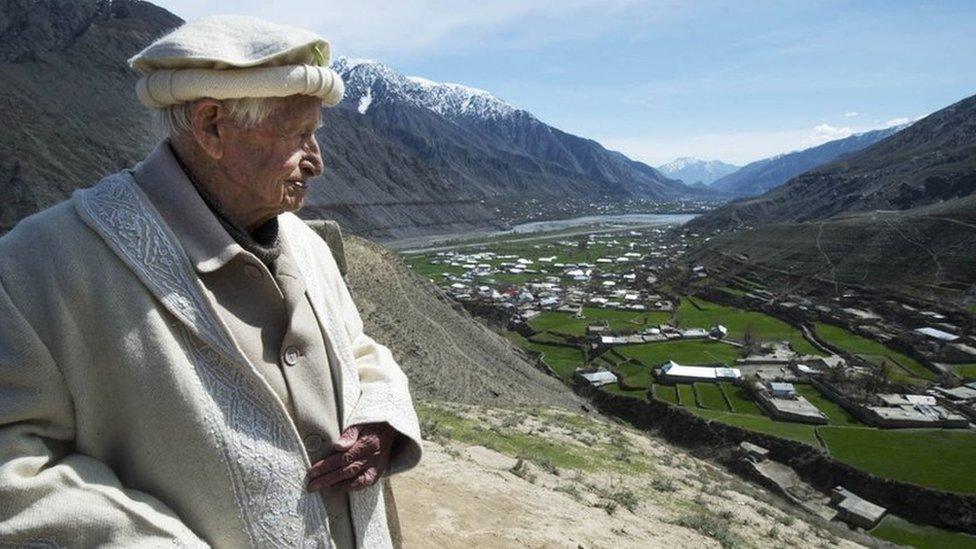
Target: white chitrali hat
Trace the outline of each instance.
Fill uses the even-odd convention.
[[[283,97],[293,95],[319,96],[327,106],[335,106],[342,98],[345,89],[341,77],[329,67],[331,56],[329,41],[307,30],[277,24],[251,17],[222,15],[207,17],[184,25],[157,40],[129,60],[129,66],[143,74],[136,86],[138,98],[147,107],[158,108],[206,97],[217,99],[252,97]]]

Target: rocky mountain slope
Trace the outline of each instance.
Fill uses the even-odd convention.
[[[828,142],[818,146],[756,161],[745,166],[735,172],[720,178],[712,184],[714,189],[738,196],[754,196],[762,194],[781,185],[790,179],[802,173],[833,161],[845,155],[859,151],[901,130],[903,126],[889,128],[871,131]]]
[[[932,114],[901,131],[863,150],[797,176],[785,184],[759,197],[736,202],[695,219],[689,226],[700,229],[727,228],[778,222],[823,220],[839,215],[878,210],[902,210],[949,201],[970,195],[976,190],[976,95]]]
[[[131,165],[144,157],[156,141],[148,116],[134,95],[135,75],[126,69],[125,60],[164,31],[179,24],[181,19],[162,9],[141,1],[91,2],[55,0],[11,0],[0,3],[0,127],[0,182],[5,194],[0,204],[0,234],[8,230],[19,218],[65,199],[73,189],[92,184],[106,174]]]
[[[681,157],[657,167],[658,171],[665,175],[682,181],[690,185],[701,183],[705,185],[710,185],[717,180],[737,171],[740,167],[717,160],[702,160],[690,157]]]
[[[851,288],[907,294],[913,297],[965,306],[976,303],[976,229],[976,195],[901,212],[872,212],[801,223],[773,223],[716,235],[689,256],[689,261],[729,276],[751,273],[753,277],[769,281],[771,276],[786,281],[790,291],[819,290],[832,294]]]

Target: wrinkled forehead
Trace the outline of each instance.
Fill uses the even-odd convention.
[[[321,98],[312,96],[301,96],[297,95],[274,99],[275,105],[270,118],[274,125],[283,128],[304,128],[311,127],[315,129],[322,126],[323,103]]]

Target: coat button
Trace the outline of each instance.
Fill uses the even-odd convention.
[[[300,351],[294,346],[290,346],[285,349],[283,358],[285,363],[290,366],[294,366],[298,362],[300,355]]]
[[[323,439],[320,435],[316,434],[312,434],[304,438],[304,443],[306,451],[311,454],[316,452],[320,450],[322,446]]]

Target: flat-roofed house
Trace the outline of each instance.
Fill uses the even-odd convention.
[[[662,382],[669,383],[684,383],[730,381],[738,380],[742,377],[740,370],[734,368],[720,367],[684,366],[670,361],[660,367],[658,371],[658,377]]]

